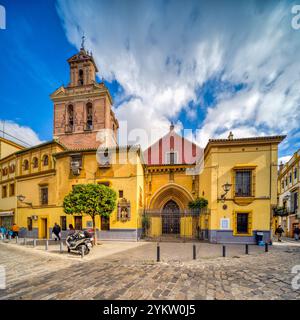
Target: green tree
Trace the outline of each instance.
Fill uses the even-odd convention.
[[[65,214],[78,214],[82,215],[84,214],[88,215],[92,218],[94,234],[94,242],[96,245],[96,231],[95,218],[97,215],[101,216],[105,216],[109,217],[115,208],[117,196],[114,190],[106,186],[97,184],[80,184],[74,186],[72,191],[64,198],[63,206]]]
[[[188,205],[191,210],[199,210],[199,212],[202,208],[206,208],[208,206],[208,202],[205,198],[199,197],[198,196],[195,200],[191,201],[190,201]]]

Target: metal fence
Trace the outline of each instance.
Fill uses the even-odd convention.
[[[176,240],[180,241],[197,240],[206,240],[208,237],[207,227],[204,226],[204,223],[201,223],[202,219],[201,218],[202,215],[207,216],[209,215],[209,209],[203,209],[200,211],[193,211],[189,210],[181,211],[171,211],[145,210],[142,215],[143,234],[142,236],[144,240],[163,241],[169,241]]]

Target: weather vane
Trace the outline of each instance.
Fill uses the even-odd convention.
[[[82,36],[81,49],[84,49],[85,36],[84,35]]]

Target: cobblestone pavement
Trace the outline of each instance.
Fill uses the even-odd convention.
[[[46,254],[42,255],[32,250],[23,250],[7,244],[0,244],[0,265],[5,266],[7,274],[7,289],[0,291],[0,299],[145,299],[300,299],[300,290],[292,290],[291,281],[295,275],[290,272],[294,265],[300,265],[300,246],[290,246],[286,244],[274,247],[267,253],[253,253],[249,255],[242,254],[226,258],[211,258],[179,262],[170,260],[158,263],[153,260],[133,259],[138,256],[139,249],[145,251],[147,246],[131,249],[105,258],[88,261],[72,260]]]

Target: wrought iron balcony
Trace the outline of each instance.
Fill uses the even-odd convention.
[[[294,214],[294,210],[293,212],[289,209],[282,207],[277,207],[273,209],[273,215],[276,216],[287,216],[291,214]]]

